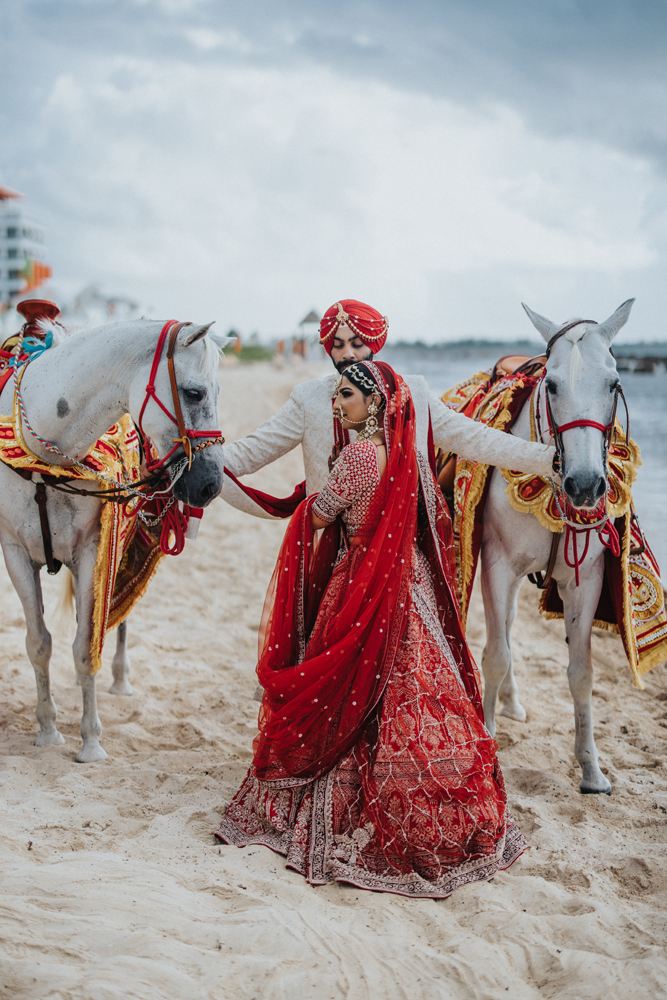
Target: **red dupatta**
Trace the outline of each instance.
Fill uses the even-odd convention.
[[[338,522],[326,529],[316,547],[309,518],[314,495],[301,504],[290,521],[276,566],[276,595],[257,672],[265,692],[259,719],[260,732],[255,742],[255,773],[267,781],[281,773],[311,779],[327,772],[354,743],[383,693],[390,674],[410,604],[414,546],[416,541],[419,474],[415,446],[414,408],[408,387],[390,367],[380,362],[364,362],[385,397],[384,426],[389,460],[368,515],[335,572],[346,574],[346,586],[341,589],[340,603],[310,638],[323,592],[331,576],[341,530]]]
[[[340,544],[341,526],[339,519],[324,530],[318,544],[309,519],[314,495],[301,503],[289,522],[274,574],[275,594],[257,671],[264,693],[254,754],[255,776],[265,781],[310,780],[328,772],[356,742],[381,699],[390,675],[411,604],[415,551],[418,543],[431,565],[441,624],[459,667],[463,684],[481,720],[483,715],[478,674],[463,633],[457,600],[451,524],[447,508],[427,465],[420,470],[415,445],[414,405],[407,385],[387,364],[363,361],[385,397],[384,426],[389,460],[365,520],[348,546],[346,556],[334,567]],[[321,600],[333,573],[345,575],[334,607],[327,605],[327,615],[318,617]],[[418,514],[421,489],[425,510]]]

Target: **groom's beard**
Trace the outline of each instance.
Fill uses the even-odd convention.
[[[337,371],[342,374],[346,368],[354,364],[358,361],[373,361],[373,352],[369,350],[368,355],[361,359],[352,359],[350,360],[346,359],[334,364]]]

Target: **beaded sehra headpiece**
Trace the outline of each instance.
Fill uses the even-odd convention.
[[[341,302],[336,302],[332,308],[336,308],[336,314],[329,316],[331,309],[327,311],[320,324],[320,344],[327,346],[334,338],[339,328],[343,325],[347,325],[368,347],[381,341],[383,345],[386,338],[389,324],[386,316],[375,319],[346,310]]]

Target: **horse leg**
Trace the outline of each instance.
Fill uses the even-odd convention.
[[[78,679],[82,690],[83,712],[80,727],[83,744],[75,758],[78,763],[90,763],[105,759],[107,755],[99,742],[102,729],[97,710],[96,697],[95,675],[91,673],[91,643],[93,627],[94,593],[94,569],[97,552],[97,544],[77,554],[77,564],[74,570],[76,589],[77,628],[73,646],[73,655]]]
[[[591,564],[580,568],[580,586],[576,588],[573,573],[564,585],[559,580],[559,591],[563,599],[566,632],[569,648],[568,680],[574,704],[575,724],[575,755],[583,771],[579,787],[583,794],[603,793],[611,794],[611,785],[599,768],[597,750],[594,740],[591,699],[593,684],[593,669],[591,653],[591,636],[594,617],[602,585],[604,566],[604,555],[600,554]]]
[[[482,669],[484,677],[484,695],[483,704],[486,727],[491,735],[496,735],[495,714],[497,697],[500,690],[504,702],[502,714],[525,722],[526,714],[517,697],[517,686],[512,673],[511,628],[516,615],[517,595],[522,578],[515,575],[508,561],[495,553],[492,559],[484,552],[483,562],[482,587],[487,636],[482,658]]]
[[[508,601],[506,626],[507,644],[509,651],[509,665],[500,687],[499,698],[502,705],[500,712],[501,716],[507,717],[520,722],[526,722],[526,711],[520,702],[518,696],[518,688],[513,671],[513,660],[511,644],[511,631],[518,611],[518,595],[522,579],[521,577],[517,582],[513,598]]]
[[[129,681],[130,662],[127,650],[127,622],[123,621],[118,627],[117,632],[117,641],[115,654],[111,665],[113,677],[113,682],[108,692],[117,695],[132,695],[133,691]]]
[[[37,702],[36,715],[41,729],[35,741],[36,746],[64,744],[64,738],[56,728],[57,709],[50,690],[49,668],[52,649],[52,638],[45,624],[41,585],[39,568],[34,565],[25,551],[17,545],[6,544],[3,548],[5,563],[12,583],[21,601],[26,621],[26,651],[34,669],[37,692]]]

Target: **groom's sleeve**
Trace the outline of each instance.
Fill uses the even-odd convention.
[[[225,467],[238,477],[255,472],[292,450],[303,441],[305,422],[303,405],[291,397],[277,413],[259,426],[255,431],[232,443],[223,447]]]
[[[507,433],[490,428],[448,407],[432,393],[429,398],[434,445],[469,460],[526,473],[533,473],[543,476],[552,476],[553,447],[524,440]]]
[[[277,413],[262,424],[253,432],[229,445],[223,445],[223,455],[225,468],[238,477],[252,473],[271,463],[301,443],[304,435],[305,419],[303,405],[291,397]],[[223,480],[221,497],[232,506],[251,515],[267,519],[276,519],[257,504],[227,475]]]

